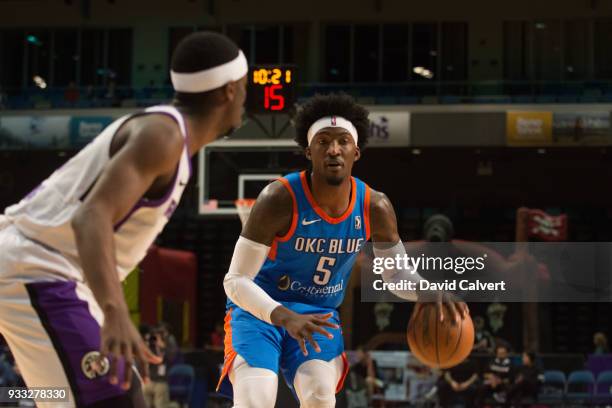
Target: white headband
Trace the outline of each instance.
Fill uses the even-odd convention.
[[[354,139],[355,145],[357,145],[358,139],[358,133],[356,129],[352,123],[346,119],[342,117],[336,116],[327,116],[329,117],[324,117],[318,120],[312,124],[307,133],[307,137],[308,145],[310,145],[315,135],[321,130],[328,127],[337,127],[342,128],[348,131]]]
[[[241,49],[238,56],[233,60],[218,66],[213,67],[205,70],[189,73],[178,73],[171,70],[171,80],[175,91],[190,93],[197,93],[209,91],[221,87],[229,82],[238,80],[248,73],[248,63]]]

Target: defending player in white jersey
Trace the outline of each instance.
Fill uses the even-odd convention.
[[[179,44],[172,57],[171,76],[176,98],[171,105],[151,107],[142,112],[120,118],[109,126],[86,147],[42,183],[18,204],[7,208],[0,220],[0,332],[6,339],[28,387],[70,387],[70,403],[49,403],[53,407],[144,407],[140,382],[134,374],[134,363],[141,363],[143,377],[147,377],[147,362],[160,363],[159,359],[147,348],[130,319],[119,282],[139,263],[176,208],[191,174],[191,158],[201,147],[240,126],[246,93],[247,61],[238,47],[226,37],[216,33],[203,32],[190,35]]]

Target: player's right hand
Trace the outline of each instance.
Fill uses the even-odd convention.
[[[417,300],[413,312],[413,316],[419,313],[421,308],[427,305],[435,304],[437,317],[440,322],[442,322],[448,319],[456,324],[460,322],[464,319],[469,316],[469,309],[466,303],[463,301],[456,295],[451,292],[445,291],[417,291]]]
[[[271,318],[272,322],[285,328],[291,337],[297,340],[303,355],[308,356],[306,342],[310,343],[316,352],[321,352],[320,347],[312,335],[316,332],[323,335],[330,339],[334,336],[322,327],[337,329],[340,327],[328,320],[334,315],[329,313],[323,315],[319,314],[298,314],[282,306],[278,306],[272,313]]]
[[[101,329],[101,350],[102,356],[107,357],[110,363],[109,376],[109,382],[112,384],[118,384],[121,379],[121,387],[126,390],[130,388],[133,374],[133,364],[136,362],[140,368],[141,374],[145,383],[149,381],[149,371],[148,364],[161,364],[162,358],[154,354],[148,347],[131,321],[126,310],[117,309],[105,311],[105,316],[104,323]],[[118,378],[118,365],[123,358],[124,370],[124,379]]]

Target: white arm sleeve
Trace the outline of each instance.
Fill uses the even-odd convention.
[[[271,298],[263,289],[254,282],[254,278],[259,272],[268,254],[270,247],[256,242],[240,236],[236,244],[228,273],[225,275],[224,284],[225,293],[229,299],[241,308],[249,312],[259,319],[271,324],[270,316],[273,310],[281,304]]]
[[[412,269],[386,269],[386,267],[382,273],[383,281],[389,283],[398,283],[405,280],[415,282],[418,287],[418,281],[423,280],[416,270]],[[384,249],[373,247],[374,255],[379,258],[391,258],[395,259],[398,255],[402,259],[406,254],[405,248],[401,240],[392,247]],[[417,295],[416,291],[402,290],[391,290],[395,295],[403,299],[411,301],[417,301]]]

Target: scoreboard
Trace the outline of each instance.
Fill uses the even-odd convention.
[[[286,112],[292,108],[295,102],[296,74],[295,66],[285,65],[258,65],[251,67],[248,74],[247,109],[249,113],[257,114],[266,113],[281,113]]]

